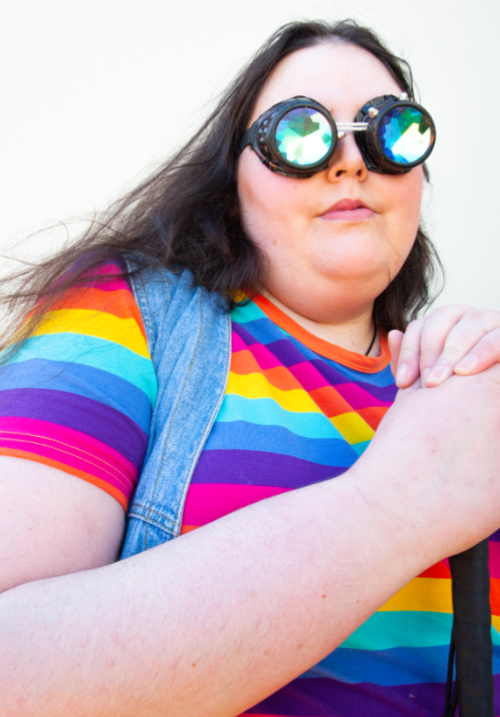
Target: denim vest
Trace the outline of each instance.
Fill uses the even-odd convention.
[[[121,558],[125,558],[163,543],[179,535],[187,490],[199,457],[224,398],[231,356],[231,316],[219,306],[215,297],[204,289],[193,286],[190,273],[186,271],[176,276],[164,268],[143,272],[132,278],[132,288],[143,318],[149,348],[158,381],[158,393],[151,420],[149,442],[138,485],[130,503]]]

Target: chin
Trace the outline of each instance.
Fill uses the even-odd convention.
[[[382,276],[386,285],[389,278],[394,276],[397,272],[392,263],[386,262],[382,262],[380,256],[370,257],[365,254],[357,253],[355,256],[348,259],[344,256],[340,257],[325,258],[316,264],[316,269],[319,274],[333,281],[347,281],[363,283],[368,282],[379,281]]]

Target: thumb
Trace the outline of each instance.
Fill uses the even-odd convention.
[[[389,348],[391,355],[391,370],[395,379],[397,370],[401,348],[402,343],[404,335],[402,331],[396,330],[391,330],[388,335],[388,340]]]

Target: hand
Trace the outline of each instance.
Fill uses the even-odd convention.
[[[477,310],[465,305],[451,305],[433,310],[428,316],[417,319],[409,324],[405,333],[396,330],[389,333],[389,345],[392,356],[391,366],[398,388],[409,387],[420,375],[423,386],[434,387],[441,384],[454,374],[465,376],[480,373],[500,361],[500,312],[493,310]]]
[[[384,417],[368,449],[353,466],[354,471],[365,460],[365,475],[380,475],[384,465],[399,466],[392,473],[393,482],[385,506],[394,513],[394,525],[403,526],[405,513],[409,522],[411,513],[417,520],[420,546],[435,558],[435,550],[442,551],[436,562],[444,557],[464,551],[500,528],[500,482],[497,477],[500,458],[500,443],[495,438],[500,427],[500,362],[476,375],[463,377],[454,376],[432,390],[421,387],[419,378],[406,389],[399,391],[394,403]],[[377,484],[376,491],[383,493],[382,484]]]

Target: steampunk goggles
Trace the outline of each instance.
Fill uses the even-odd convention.
[[[435,126],[431,116],[422,106],[408,99],[407,93],[402,93],[399,98],[393,95],[386,95],[374,98],[364,105],[354,118],[354,122],[336,123],[328,110],[318,102],[307,97],[299,96],[280,102],[264,112],[245,133],[240,148],[240,152],[249,144],[264,164],[272,171],[287,177],[306,178],[326,169],[338,143],[348,131],[353,131],[359,149],[367,168],[372,171],[387,174],[401,174],[424,162],[432,152],[436,136]]]

